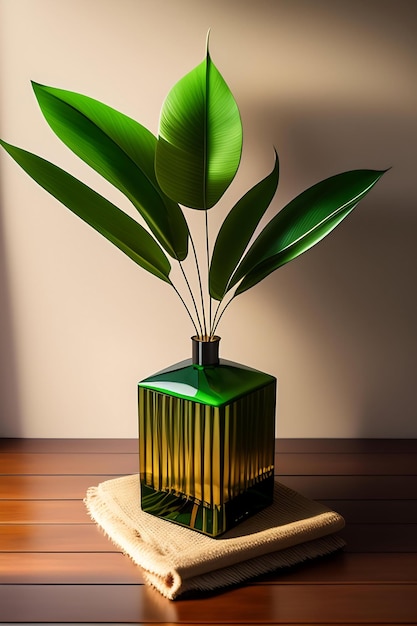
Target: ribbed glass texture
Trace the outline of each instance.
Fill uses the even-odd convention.
[[[145,511],[190,527],[215,537],[272,502],[274,457],[276,380],[272,376],[223,360],[217,366],[199,366],[185,361],[139,383],[139,421],[141,504]]]

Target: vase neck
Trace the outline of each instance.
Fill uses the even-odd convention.
[[[219,350],[220,336],[214,336],[208,341],[204,341],[193,335],[192,340],[192,363],[196,365],[219,365]]]

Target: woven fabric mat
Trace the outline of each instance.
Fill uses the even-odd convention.
[[[338,550],[345,545],[344,540],[333,534],[344,527],[344,519],[337,513],[276,482],[273,504],[216,539],[143,512],[140,507],[140,484],[138,475],[132,475],[106,481],[88,490],[84,501],[92,519],[100,526],[111,540],[142,569],[146,582],[155,587],[167,598],[174,599],[191,590],[206,591],[233,585],[262,574]]]

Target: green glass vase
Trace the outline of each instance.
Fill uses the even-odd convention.
[[[276,391],[276,379],[270,375],[218,357],[219,337],[209,342],[192,337],[192,358],[165,369],[139,383],[139,453],[141,492],[141,507],[146,512],[183,525],[214,537],[223,533],[259,510],[272,503],[274,482],[275,409]]]

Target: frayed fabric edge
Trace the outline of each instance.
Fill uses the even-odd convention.
[[[176,570],[168,566],[157,569],[151,566],[154,551],[150,550],[141,537],[116,514],[103,496],[103,493],[98,486],[89,488],[83,501],[91,518],[100,528],[108,539],[136,564],[141,569],[146,582],[154,586],[166,597],[170,599],[177,596],[182,584],[182,579]]]
[[[154,550],[149,548],[144,540],[116,513],[106,499],[105,494],[99,487],[89,487],[84,503],[92,520],[97,523],[107,537],[142,570],[146,583],[154,587],[166,598],[172,600],[178,599],[185,593],[198,592],[202,593],[233,586],[261,575],[298,564],[317,557],[327,555],[342,549],[345,545],[344,539],[332,534],[244,561],[230,566],[200,574],[183,580],[177,570],[164,561],[162,556],[159,569],[155,568]]]
[[[184,580],[180,588],[166,596],[173,600],[186,593],[193,592],[206,592],[233,586],[267,574],[317,558],[326,556],[343,549],[347,545],[345,541],[336,535],[330,535],[325,537],[317,539],[275,552],[251,559],[232,566],[210,572]]]

